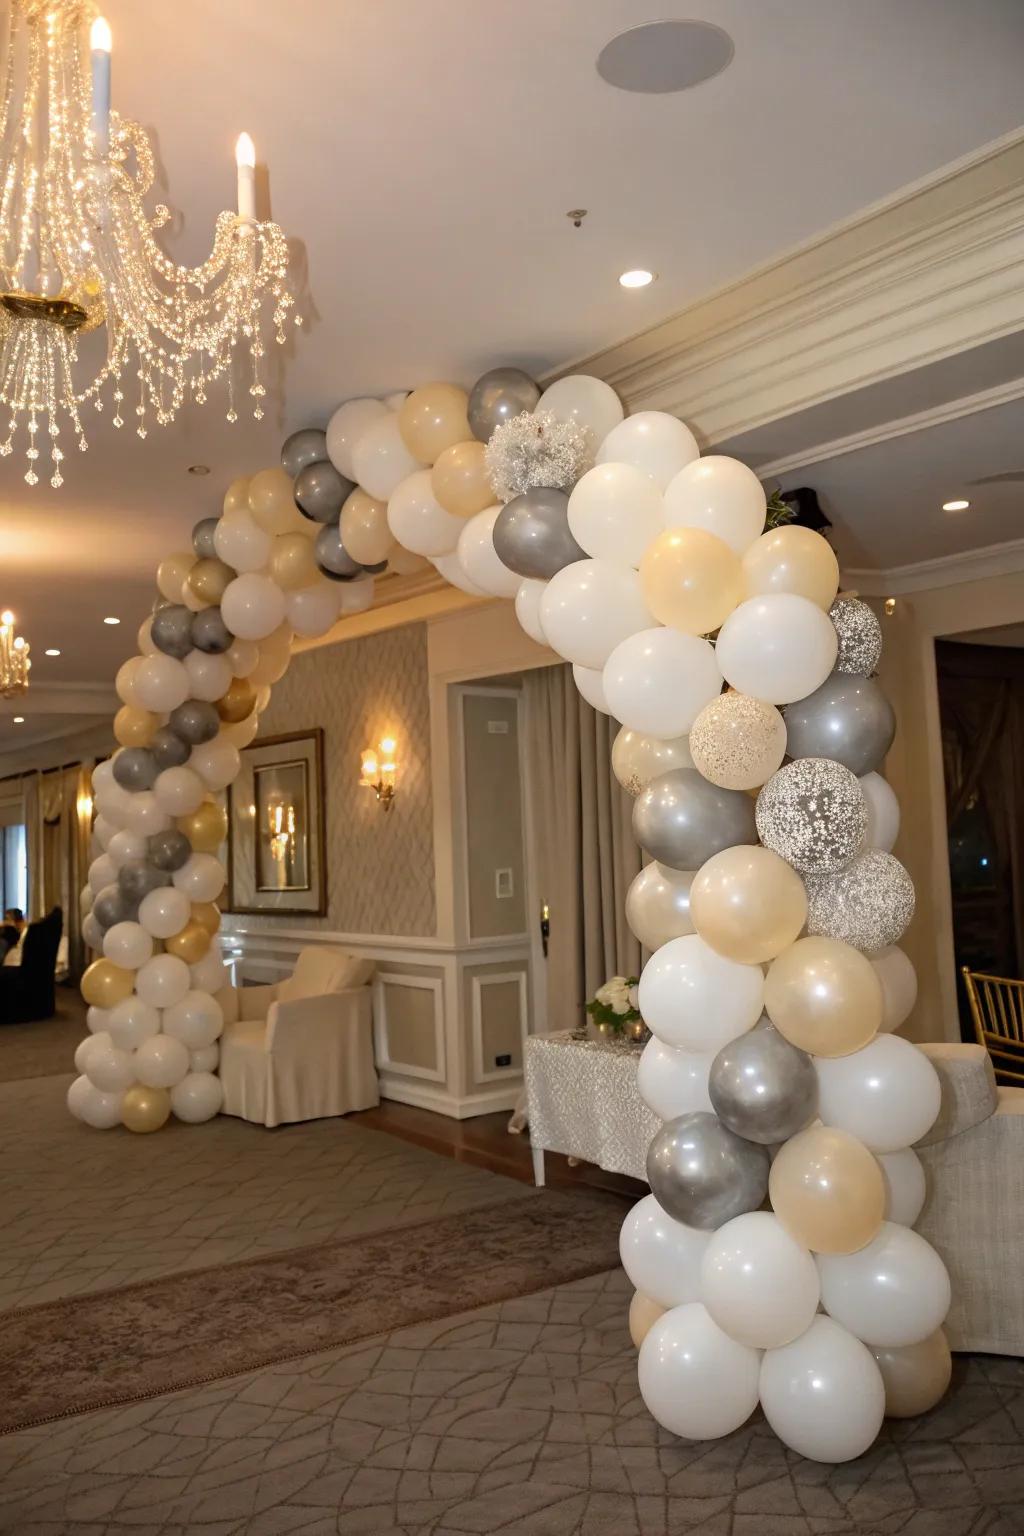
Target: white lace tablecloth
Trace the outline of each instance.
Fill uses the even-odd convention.
[[[527,1037],[524,1069],[530,1140],[534,1150],[554,1151],[646,1181],[645,1163],[649,1143],[662,1124],[639,1096],[636,1081],[640,1050],[636,1046],[605,1041],[579,1040],[566,1031]]]

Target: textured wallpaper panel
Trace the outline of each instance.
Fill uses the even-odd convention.
[[[271,916],[238,918],[246,926],[320,927],[338,931],[428,937],[436,932],[429,745],[430,737],[426,628],[415,624],[295,656],[284,678],[275,687],[257,739],[321,726],[324,731],[328,909],[326,918]],[[371,791],[358,785],[360,751],[389,734],[397,738],[397,795],[386,814]]]

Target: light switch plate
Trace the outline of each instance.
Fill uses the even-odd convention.
[[[497,868],[495,872],[495,890],[496,898],[500,899],[511,898],[514,893],[514,887],[513,872],[511,868]]]

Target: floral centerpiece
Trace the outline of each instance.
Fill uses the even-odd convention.
[[[594,998],[586,1003],[585,1008],[587,1013],[602,1033],[638,1040],[645,1040],[648,1034],[637,1005],[638,997],[638,977],[614,976],[605,982],[597,991]]]

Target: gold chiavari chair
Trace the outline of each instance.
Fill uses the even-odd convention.
[[[1024,981],[999,977],[973,971],[963,966],[962,973],[978,1042],[987,1050],[992,1059],[997,1080],[1009,1086],[1024,1085]]]

